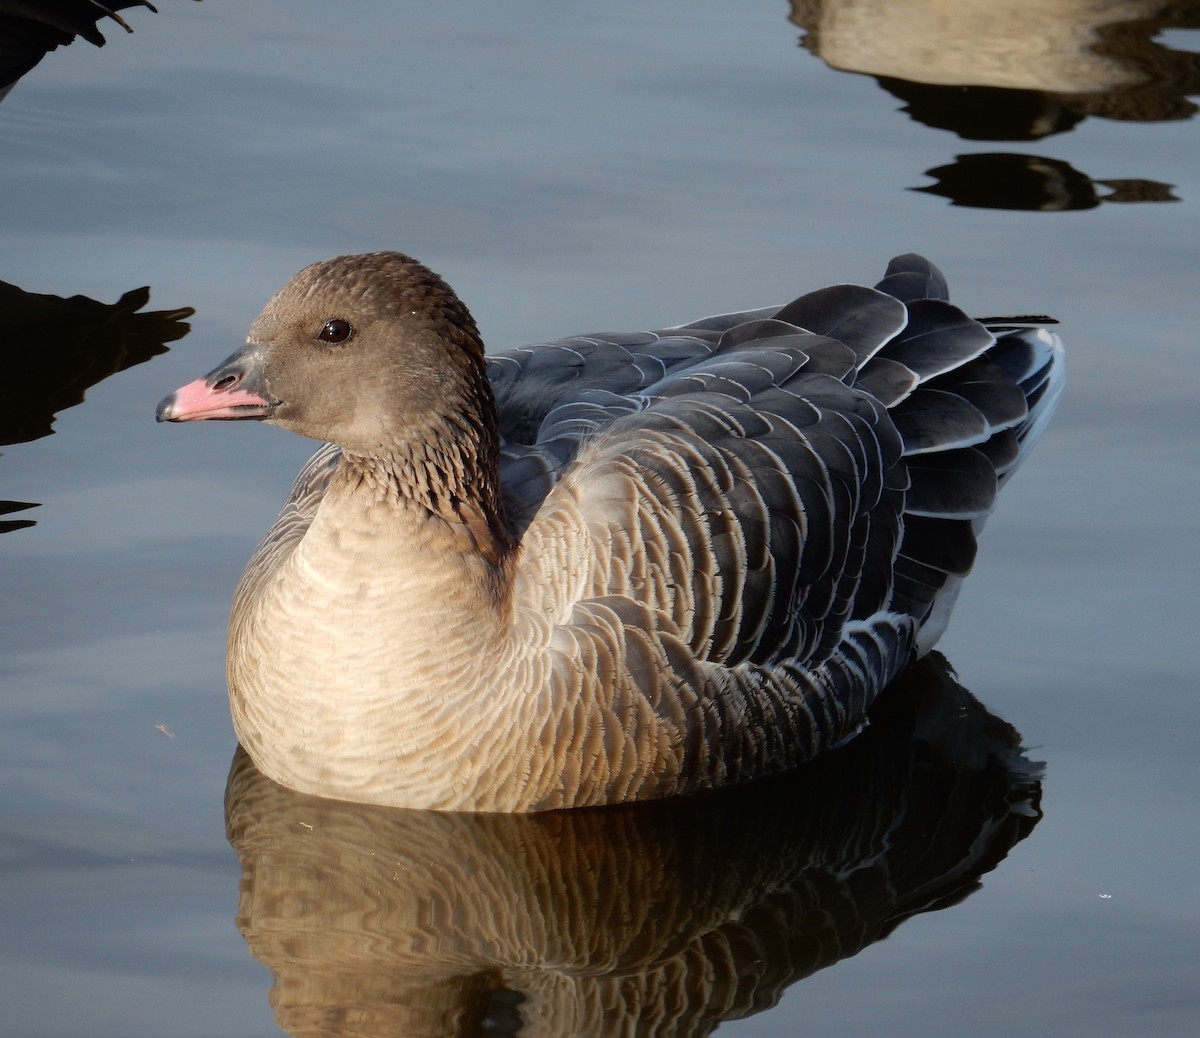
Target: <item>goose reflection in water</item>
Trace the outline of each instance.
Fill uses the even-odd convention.
[[[904,111],[917,122],[978,141],[1034,141],[1070,131],[1089,116],[1132,122],[1190,120],[1198,109],[1188,96],[1200,93],[1200,53],[1172,49],[1154,38],[1166,28],[1200,29],[1200,0],[874,0],[792,0],[790,21],[805,31],[801,45],[835,69],[868,75],[905,104]],[[1174,201],[1169,185],[1142,179],[1094,180],[1059,160],[991,153],[958,157],[956,164],[926,171],[942,182],[926,190],[967,206],[1045,211],[1087,208],[1104,201]],[[1014,186],[1008,179],[1016,166],[1020,182]]]
[[[936,183],[911,190],[949,198],[953,205],[1029,211],[1073,211],[1095,208],[1103,202],[1112,203],[1180,200],[1172,193],[1173,185],[1138,179],[1093,180],[1064,162],[1035,155],[989,153],[958,155],[954,163],[928,170],[926,175],[935,178]]]
[[[863,950],[915,914],[951,906],[967,896],[1040,819],[1040,767],[1024,758],[1015,729],[989,713],[958,684],[941,656],[933,653],[876,701],[869,729],[849,744],[786,776],[696,799],[533,815],[469,815],[380,808],[315,798],[289,791],[261,775],[241,749],[235,757],[226,792],[227,833],[243,865],[238,922],[250,949],[276,976],[271,999],[279,1025],[296,1038],[311,1036],[648,1034],[707,1035],[724,1020],[750,1015],[775,1005],[787,985]]]
[[[105,46],[106,40],[99,28],[100,21],[107,18],[130,34],[133,28],[118,14],[120,10],[137,7],[157,10],[148,0],[63,0],[0,0],[0,101],[4,98],[18,79],[35,67],[49,51],[71,44],[78,36],[98,47]]]
[[[166,352],[168,343],[184,337],[191,328],[184,320],[195,312],[192,308],[140,312],[151,296],[148,286],[128,291],[111,305],[78,294],[68,298],[26,291],[0,281],[0,341],[9,344],[3,355],[6,377],[0,381],[0,445],[22,443],[51,435],[55,413],[83,402],[86,390],[109,376]],[[0,517],[35,507],[33,502],[0,501]],[[0,520],[0,534],[33,525],[32,519]]]

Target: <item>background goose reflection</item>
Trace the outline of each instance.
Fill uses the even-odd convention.
[[[943,89],[947,116],[955,110],[974,119],[958,124],[962,136],[999,139],[985,124],[992,118],[1011,125],[1011,106],[1022,103],[1019,95],[985,91],[1027,92],[1047,98],[1046,111],[1060,104],[1076,115],[1027,120],[1026,139],[1068,129],[1087,114],[1139,121],[1171,120],[1192,117],[1197,107],[1187,97],[1200,91],[1200,54],[1173,49],[1153,39],[1166,28],[1200,27],[1200,8],[1186,0],[964,0],[951,3],[946,0],[792,0],[791,22],[805,30],[802,46],[837,69],[876,76],[886,88],[911,102],[915,119],[925,107],[937,108],[935,91],[905,93],[904,82]]]
[[[1134,122],[1187,120],[1198,110],[1189,95],[1200,93],[1200,53],[1174,49],[1154,38],[1166,29],[1200,27],[1200,4],[1167,0],[1048,0],[966,0],[902,0],[898,4],[871,0],[791,0],[791,22],[805,30],[801,45],[836,69],[874,76],[881,87],[905,103],[904,110],[913,120],[972,141],[1035,141],[1074,130],[1089,116]],[[1088,208],[1102,201],[1172,201],[1168,185],[1134,178],[1105,198],[1098,195],[1093,182],[1061,160],[1022,155],[960,156],[956,164],[929,171],[943,183],[922,190],[952,198],[956,205],[1037,211]]]
[[[116,303],[106,304],[78,294],[68,298],[27,292],[0,281],[0,336],[6,377],[0,380],[0,444],[22,443],[50,435],[55,413],[83,402],[86,390],[105,378],[167,351],[166,343],[183,338],[191,327],[183,320],[195,312],[187,307],[166,311],[140,312],[151,296],[148,286],[128,291]],[[0,516],[35,506],[28,502],[0,501]],[[30,519],[0,521],[0,534],[35,524]]]
[[[1137,179],[1093,180],[1064,162],[1040,156],[1005,153],[957,155],[955,162],[929,170],[926,175],[935,178],[938,183],[912,189],[920,192],[942,196],[961,206],[1032,211],[1064,211],[1094,208],[1103,202],[1179,201],[1172,193],[1172,185]]]
[[[276,976],[271,999],[279,1025],[294,1036],[487,1034],[708,1034],[724,1019],[743,1017],[775,1004],[785,987],[880,940],[911,915],[956,904],[1032,829],[1040,816],[1039,768],[1022,755],[1016,730],[989,713],[959,685],[938,655],[924,660],[878,702],[868,731],[848,745],[787,777],[700,799],[534,816],[466,815],[380,809],[294,794],[262,776],[239,749],[226,793],[227,832],[243,868],[238,923],[251,950]]]

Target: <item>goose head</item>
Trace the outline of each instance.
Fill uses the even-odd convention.
[[[291,278],[272,298],[250,328],[245,346],[203,377],[185,385],[162,401],[157,410],[158,421],[260,420],[315,439],[332,441],[347,454],[374,458],[428,451],[430,444],[494,437],[494,404],[486,376],[483,345],[472,316],[441,277],[408,256],[392,251],[341,257],[314,263]]]

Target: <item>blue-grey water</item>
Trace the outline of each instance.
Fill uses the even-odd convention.
[[[1200,1032],[1200,692],[1199,688],[1200,455],[1200,150],[1193,98],[1200,94],[1200,4],[1140,2],[721,3],[711,0],[569,5],[541,0],[459,3],[161,0],[158,12],[125,10],[134,35],[107,21],[103,49],[81,40],[51,53],[0,102],[0,280],[29,293],[111,302],[149,285],[149,311],[195,308],[189,335],[87,389],[84,403],[60,409],[50,436],[14,435],[0,457],[0,499],[37,505],[0,516],[17,527],[0,535],[0,1034],[33,1038],[235,1036],[293,1034],[418,1033],[359,1010],[372,968],[393,979],[439,958],[451,937],[408,938],[388,914],[415,889],[398,866],[368,892],[330,893],[328,883],[365,881],[364,862],[394,853],[428,866],[436,844],[474,848],[511,883],[483,929],[532,909],[504,863],[531,839],[566,873],[559,830],[389,833],[394,820],[263,798],[231,807],[231,848],[223,796],[235,745],[223,692],[224,623],[234,583],[312,445],[255,423],[155,426],[156,401],[233,351],[264,300],[302,264],[341,252],[395,247],[421,257],[455,285],[495,347],[588,330],[652,327],[787,299],[812,286],[877,279],[891,254],[920,250],[946,271],[954,299],[972,312],[1054,314],[1069,349],[1069,390],[1044,440],[1003,495],[941,648],[965,686],[1044,762],[1039,811],[973,874],[896,909],[905,921],[826,952],[756,991],[751,981],[691,1029],[652,1023],[666,981],[624,982],[618,1004],[590,987],[592,1013],[556,1020],[529,963],[566,953],[519,944],[515,970],[490,941],[498,981],[472,1003],[493,1026],[535,1033],[794,1034],[1184,1036]],[[30,357],[67,382],[80,359],[44,362],[51,335],[0,296],[5,406],[46,395],[26,370]],[[386,949],[386,966],[326,969],[315,937],[266,940],[322,903],[303,878],[320,874],[330,901],[377,908],[326,912],[363,954]],[[595,893],[637,915],[641,873],[676,857],[693,821],[670,814]],[[904,874],[890,835],[796,915],[807,925],[854,889],[855,917],[875,918],[854,878],[887,861],[890,890]],[[761,901],[690,919],[700,944],[801,895],[762,877]],[[434,886],[456,934],[470,915],[462,879]],[[722,893],[666,872],[665,886],[714,911]],[[549,898],[528,932],[572,933]],[[685,972],[671,982],[676,1003],[703,995],[704,978]],[[769,941],[739,960],[769,973],[781,955]],[[818,857],[835,838],[813,820],[800,843]],[[675,917],[652,901],[642,929],[665,933]],[[948,812],[953,832],[920,836],[972,843],[974,830]],[[330,833],[319,864],[294,837]],[[570,844],[604,849],[615,839],[589,829]],[[874,810],[856,791],[838,817]],[[276,844],[292,873],[264,866]],[[601,967],[572,961],[564,973],[589,977]],[[374,992],[389,1006],[417,995]],[[443,1009],[462,993],[435,988]]]

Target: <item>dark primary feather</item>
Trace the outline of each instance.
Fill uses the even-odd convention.
[[[888,265],[883,280],[875,287],[905,303],[924,299],[949,300],[948,285],[940,270],[921,256],[911,253],[895,257]]]

